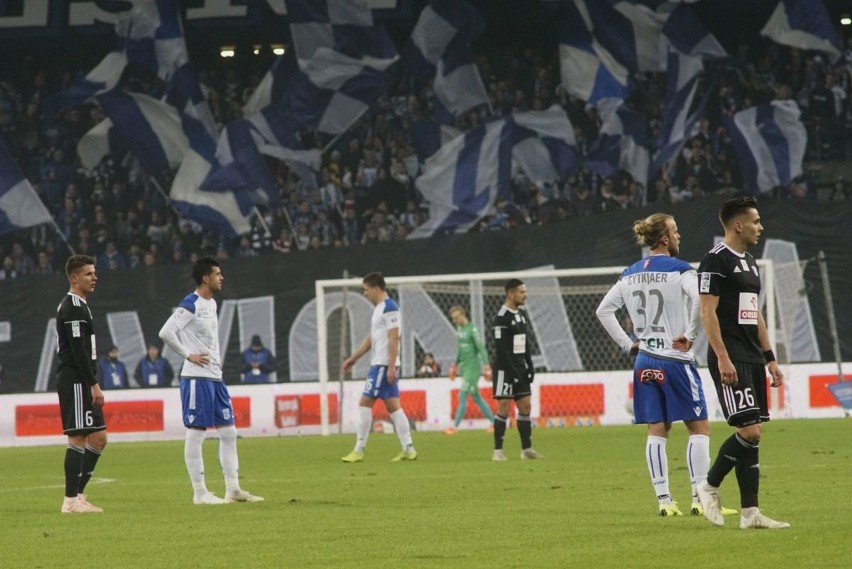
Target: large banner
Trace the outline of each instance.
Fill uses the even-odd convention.
[[[71,0],[0,0],[0,38],[15,38],[35,36],[45,37],[61,35],[71,31],[90,31],[101,24],[114,24],[116,19],[114,7],[120,9],[123,3],[119,1]],[[286,16],[286,0],[187,0],[182,3],[185,9],[187,25],[191,28],[196,25],[221,27],[225,22],[230,29],[248,28],[262,23],[271,16]],[[366,0],[367,5],[374,10],[395,10],[400,0]],[[104,31],[112,33],[112,28],[100,26]]]
[[[641,253],[631,234],[632,221],[656,210],[647,208],[572,219],[551,225],[493,232],[443,236],[426,239],[237,259],[223,262],[224,288],[220,298],[220,339],[225,358],[224,369],[228,383],[239,382],[242,360],[240,355],[257,333],[278,358],[278,381],[290,381],[290,335],[301,334],[313,340],[315,327],[294,325],[299,313],[314,299],[314,280],[342,278],[344,271],[355,276],[378,270],[389,276],[506,271],[553,265],[556,269],[630,265]],[[819,270],[814,258],[821,249],[826,254],[840,339],[852,337],[852,303],[845,302],[846,283],[852,281],[852,256],[847,252],[852,239],[852,204],[781,200],[764,200],[759,205],[766,238],[782,239],[795,244],[800,264],[804,262],[804,278],[796,287],[809,301],[822,360],[830,362],[833,352]],[[189,264],[100,273],[97,289],[90,299],[98,336],[97,352],[104,355],[114,343],[132,374],[149,341],[158,341],[157,332],[182,298],[194,289]],[[20,392],[52,390],[52,369],[55,365],[54,317],[57,305],[69,287],[64,275],[32,276],[0,284],[0,392]],[[659,208],[675,215],[682,234],[681,258],[698,262],[722,232],[715,214],[719,203],[711,199]],[[841,343],[843,359],[852,360],[852,344]],[[762,242],[753,251],[758,258],[765,247]]]

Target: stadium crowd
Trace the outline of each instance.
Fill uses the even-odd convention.
[[[86,171],[77,160],[76,146],[81,137],[105,117],[97,106],[87,105],[46,112],[51,96],[70,85],[74,72],[89,70],[68,68],[63,74],[47,72],[33,56],[24,59],[25,73],[0,80],[0,129],[22,169],[53,214],[62,238],[47,224],[0,238],[0,282],[32,273],[47,274],[59,271],[69,243],[77,252],[96,256],[99,270],[130,269],[145,265],[183,262],[205,254],[221,259],[237,256],[287,254],[316,249],[401,240],[426,219],[426,207],[413,182],[421,168],[412,141],[412,123],[430,115],[433,97],[429,84],[406,74],[399,65],[394,83],[379,103],[326,152],[315,184],[298,179],[283,162],[270,162],[281,193],[283,207],[254,217],[249,232],[231,240],[203,230],[199,225],[174,213],[166,195],[170,180],[149,176],[132,156],[109,156],[93,171]],[[584,168],[575,175],[538,187],[519,174],[513,179],[511,199],[497,201],[494,214],[484,218],[475,230],[492,231],[528,224],[544,224],[652,203],[673,203],[740,188],[740,175],[732,145],[723,125],[723,118],[747,107],[777,99],[793,99],[799,105],[809,136],[807,160],[851,160],[852,148],[852,38],[840,60],[833,64],[824,57],[759,39],[736,54],[749,65],[710,64],[701,89],[713,88],[704,116],[672,167],[652,178],[648,188],[622,171],[606,179]],[[490,108],[479,108],[458,119],[455,126],[466,132],[487,119],[489,114],[505,115],[519,110],[543,110],[556,103],[565,108],[574,127],[580,154],[587,153],[602,123],[595,108],[565,93],[560,84],[558,56],[553,48],[505,46],[477,53],[477,63],[490,97]],[[243,116],[241,108],[266,70],[267,61],[256,57],[255,62],[224,60],[200,70],[199,78],[218,124]],[[665,73],[648,73],[641,77],[626,104],[649,117],[652,141],[660,135],[664,113]],[[794,199],[816,198],[816,187],[805,178],[787,188],[779,188],[776,194]],[[834,179],[829,199],[849,199],[852,188],[849,181]],[[148,92],[155,88],[146,78],[133,78],[125,79],[128,89]]]

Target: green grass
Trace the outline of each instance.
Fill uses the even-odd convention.
[[[88,494],[106,513],[99,515],[61,515],[63,447],[0,449],[0,569],[145,568],[446,568],[450,567],[591,568],[827,568],[852,566],[852,493],[850,420],[789,420],[766,424],[761,454],[761,501],[767,514],[792,523],[792,529],[780,531],[741,531],[732,517],[725,528],[713,527],[700,517],[659,518],[644,461],[644,429],[640,426],[537,430],[534,444],[547,458],[541,461],[519,461],[517,432],[507,433],[508,463],[490,462],[490,434],[464,431],[452,438],[438,433],[414,433],[420,458],[414,463],[389,463],[399,449],[395,435],[372,434],[365,463],[349,465],[338,460],[352,448],[353,436],[240,439],[242,487],[267,498],[265,503],[193,507],[180,442],[111,444],[106,450]],[[684,461],[685,429],[677,424],[671,436],[668,450],[672,491],[683,507],[689,508],[689,483]],[[217,441],[205,442],[208,487],[221,496],[224,488],[216,453]],[[723,503],[738,508],[738,491],[732,474],[722,487]],[[731,431],[726,425],[715,423],[711,454]]]

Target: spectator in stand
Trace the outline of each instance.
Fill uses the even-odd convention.
[[[147,346],[147,355],[139,361],[135,370],[134,377],[139,387],[146,388],[171,387],[174,376],[173,368],[167,360],[160,355],[160,349],[158,345],[152,343]]]
[[[19,276],[17,271],[15,268],[14,260],[10,256],[6,256],[4,259],[2,268],[0,268],[0,282],[10,281],[15,279]]]
[[[114,269],[127,269],[127,262],[123,254],[119,252],[114,242],[110,241],[106,245],[105,251],[98,259],[96,269],[99,271]]]
[[[35,264],[32,258],[25,251],[22,244],[19,241],[13,244],[11,257],[13,259],[16,272],[20,276],[31,274],[35,271]]]
[[[293,244],[291,235],[288,229],[282,228],[279,234],[278,238],[273,244],[273,249],[280,253],[288,253],[292,250]]]
[[[419,378],[432,378],[440,376],[441,372],[441,366],[436,362],[432,353],[425,353],[418,368],[415,375]]]
[[[254,335],[251,340],[251,344],[242,354],[244,364],[241,377],[242,383],[249,384],[269,383],[273,381],[271,375],[276,372],[276,363],[275,358],[271,351],[263,345],[260,335]]]
[[[56,271],[51,260],[51,256],[49,252],[44,250],[38,252],[38,260],[34,272],[35,274],[48,275],[55,274]]]
[[[109,349],[107,356],[101,359],[99,363],[99,378],[102,389],[123,389],[129,387],[127,371],[125,364],[119,358],[119,351],[117,347],[113,345]]]

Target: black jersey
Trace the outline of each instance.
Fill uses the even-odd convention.
[[[57,310],[56,325],[59,363],[57,373],[58,380],[93,385],[97,382],[97,359],[95,333],[92,315],[87,303],[79,295],[69,292],[61,301]]]
[[[495,377],[498,371],[503,371],[513,378],[527,379],[533,370],[532,360],[530,352],[530,328],[528,319],[522,310],[512,311],[504,304],[492,321],[492,333],[496,348],[496,363]]]
[[[723,243],[719,243],[704,256],[698,268],[699,278],[699,293],[717,296],[719,300],[716,312],[723,341],[731,360],[754,363],[764,363],[764,358],[758,335],[759,295],[761,288],[761,282],[757,264],[753,256],[747,252],[740,254],[731,249]],[[710,347],[708,347],[708,357],[717,358]]]

